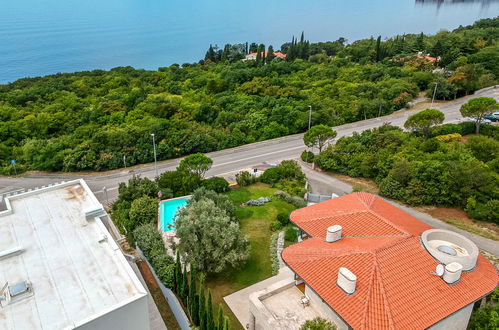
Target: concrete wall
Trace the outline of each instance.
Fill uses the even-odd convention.
[[[430,327],[429,329],[434,330],[444,330],[448,329],[457,330],[466,330],[473,308],[474,303],[471,303],[457,312],[452,314],[443,320]]]
[[[146,329],[150,329],[147,295],[145,295],[131,302],[85,323],[75,326],[75,329],[82,330],[105,330],[114,329],[127,330]]]
[[[316,294],[308,285],[305,285],[305,294],[310,300],[316,309],[320,310],[326,319],[330,319],[334,323],[335,323],[338,329],[350,329],[348,325],[324,302],[321,297]]]

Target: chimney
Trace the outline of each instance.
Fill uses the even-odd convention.
[[[356,290],[356,282],[357,278],[356,275],[346,268],[342,267],[340,267],[338,273],[337,285],[344,291],[349,295],[352,295]]]
[[[459,281],[462,272],[463,266],[457,262],[453,262],[446,265],[443,277],[444,281],[449,284],[452,284],[458,281]]]
[[[334,225],[327,228],[326,238],[326,242],[330,243],[333,242],[337,241],[341,239],[342,231],[342,227],[339,225]]]

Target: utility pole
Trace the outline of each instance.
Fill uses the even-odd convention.
[[[151,133],[153,144],[154,156],[155,170],[156,178],[158,177],[157,160],[156,148],[155,143],[155,134],[153,133]]]
[[[438,82],[435,82],[435,86],[434,90],[431,104],[430,108],[433,108],[433,105],[436,93]]]

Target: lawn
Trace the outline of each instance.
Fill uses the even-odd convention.
[[[295,207],[283,201],[278,200],[267,203],[262,206],[255,206],[238,208],[236,214],[240,222],[242,233],[250,237],[251,250],[249,259],[243,267],[237,270],[229,271],[207,280],[207,287],[211,288],[215,307],[222,303],[226,314],[231,318],[231,326],[235,329],[243,329],[228,307],[223,301],[223,297],[272,276],[272,270],[269,252],[271,232],[270,224],[277,219],[277,214],[283,212],[291,212]],[[261,197],[271,197],[277,190],[264,184],[259,183],[254,185],[229,192],[228,195],[233,202],[238,206],[250,199],[255,199]]]

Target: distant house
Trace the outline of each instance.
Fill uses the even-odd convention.
[[[290,221],[302,230],[302,242],[286,247],[282,253],[283,262],[294,272],[294,279],[279,282],[264,290],[250,295],[250,318],[249,329],[297,329],[305,321],[319,316],[331,320],[340,329],[466,329],[475,302],[490,293],[497,287],[499,278],[495,267],[484,257],[480,255],[477,246],[467,238],[451,231],[435,229],[394,206],[375,195],[366,193],[352,193],[297,210],[290,214]]]
[[[395,59],[391,59],[390,61],[395,62],[405,62],[413,60],[420,60],[432,63],[437,62],[439,62],[441,60],[440,56],[438,57],[432,57],[428,55],[430,54],[423,55],[423,53],[422,52],[418,52],[417,54],[409,56],[399,58]]]
[[[254,52],[246,55],[244,59],[241,61],[256,60],[257,56],[257,54],[258,53]],[[286,54],[284,54],[282,53],[278,51],[273,53],[276,58],[285,59],[286,59]],[[264,56],[267,57],[268,55],[268,51],[265,51],[265,52]]]

